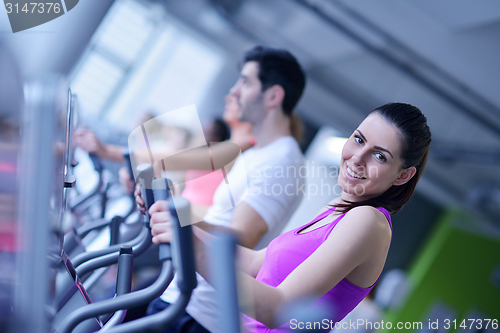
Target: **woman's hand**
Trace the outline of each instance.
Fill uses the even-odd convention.
[[[137,204],[137,208],[140,213],[143,214],[145,213],[145,203],[141,196],[141,188],[139,184],[137,184],[135,190],[134,194],[136,203]]]
[[[172,225],[170,212],[168,210],[168,205],[167,201],[161,200],[156,202],[151,206],[149,210],[150,217],[150,223],[151,233],[153,237],[152,240],[154,244],[166,243],[170,243],[172,239]]]
[[[140,213],[143,214],[145,213],[145,202],[141,196],[141,188],[139,184],[137,184],[135,190],[134,194],[136,203],[137,204],[137,208]],[[174,184],[172,188],[173,189],[172,194],[175,195],[180,195],[181,191],[180,186],[179,184]]]

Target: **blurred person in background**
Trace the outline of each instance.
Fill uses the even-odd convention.
[[[140,125],[148,122],[148,137],[150,137],[150,141],[156,145],[155,149],[160,149],[168,153],[175,152],[185,148],[188,144],[191,138],[190,132],[186,129],[174,126],[166,126],[155,120],[154,111],[149,110],[143,113],[139,120]],[[89,153],[95,154],[100,158],[104,160],[110,160],[119,163],[124,163],[124,158],[123,154],[125,146],[106,143],[99,139],[95,132],[91,129],[85,128],[77,128],[74,133],[74,143],[79,147]],[[150,162],[149,156],[137,156],[138,162]]]

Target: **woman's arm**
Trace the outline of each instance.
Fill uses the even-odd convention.
[[[264,261],[266,253],[267,248],[262,249],[258,251],[253,250],[243,246],[237,245],[237,252],[236,256],[237,260],[237,269],[242,272],[254,278],[256,277]]]
[[[210,147],[204,146],[193,148],[176,153],[162,159],[162,164],[166,170],[187,170],[191,169],[206,170],[217,170],[224,167],[226,171],[231,169],[227,167],[232,165],[241,152],[240,148],[238,145],[228,141],[223,142],[215,143],[211,143]]]
[[[272,287],[254,279],[254,265],[260,268],[262,264],[264,252],[259,253],[248,249],[237,252],[243,256],[242,261],[252,268],[239,273],[239,280],[244,297],[240,299],[242,312],[246,313],[271,328],[283,324],[274,322],[279,309],[289,302],[306,297],[312,301],[317,300],[346,277],[361,287],[368,287],[376,281],[383,267],[389,246],[391,234],[390,228],[384,215],[372,207],[363,206],[352,209],[335,227],[326,241],[310,256],[303,262],[277,287]],[[195,231],[195,240],[197,267],[198,272],[210,283],[211,279],[204,264],[206,260],[204,252],[204,245],[212,236],[204,232]],[[158,233],[165,228],[155,228],[156,221],[160,221],[160,215],[152,215],[152,233],[158,235],[153,238],[155,243],[163,240],[170,241],[170,237],[163,237],[166,233]]]
[[[73,137],[75,144],[87,152],[95,154],[102,159],[108,159],[119,163],[123,163],[123,147],[116,145],[102,143],[97,137],[93,131],[88,129],[79,128],[75,130]]]
[[[310,256],[303,262],[278,286],[274,288],[259,282],[247,276],[242,276],[241,280],[245,290],[253,296],[245,302],[254,302],[253,313],[247,313],[270,328],[284,324],[275,322],[277,311],[291,301],[307,297],[311,301],[318,299],[329,291],[343,279],[353,277],[357,278],[356,282],[361,287],[369,287],[376,281],[383,267],[390,242],[391,232],[385,216],[374,208],[365,206],[352,209],[337,225],[332,231],[328,239]],[[362,270],[366,278],[358,279],[357,270]]]

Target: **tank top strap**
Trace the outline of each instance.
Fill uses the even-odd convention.
[[[392,231],[392,224],[391,217],[389,212],[386,208],[382,207],[376,207],[376,209],[383,213],[387,219]]]
[[[293,232],[294,234],[298,234],[302,231],[307,228],[311,225],[322,219],[331,214],[335,211],[335,207],[329,207],[329,208],[317,215],[316,217],[306,224],[299,227],[293,230]]]
[[[328,209],[322,212],[317,216],[313,220],[313,222],[316,222],[320,220],[333,213],[334,213],[335,209],[335,207],[329,207]]]

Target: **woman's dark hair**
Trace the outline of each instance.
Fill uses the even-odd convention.
[[[217,118],[213,121],[214,125],[214,131],[219,141],[220,142],[228,140],[230,137],[230,130],[226,123],[221,119]]]
[[[272,48],[261,46],[256,46],[244,54],[243,62],[256,61],[259,65],[258,77],[261,83],[263,91],[276,84],[282,86],[285,92],[284,100],[282,104],[283,110],[286,115],[291,115],[293,110],[301,96],[305,86],[305,75],[300,65],[294,56],[289,52],[285,50]]]
[[[220,118],[215,118],[210,121],[203,126],[204,135],[207,142],[220,142],[228,140],[230,137],[230,130],[226,123]]]
[[[391,187],[380,196],[359,202],[350,202],[334,205],[340,212],[344,213],[355,207],[365,205],[370,205],[376,207],[384,207],[392,214],[398,213],[410,199],[426,165],[429,153],[431,139],[431,135],[426,118],[418,108],[409,104],[399,103],[390,103],[382,106],[371,111],[371,113],[379,114],[392,124],[399,129],[402,135],[402,151],[401,156],[403,163],[402,168],[405,169],[414,166],[416,169],[416,173],[406,184]]]
[[[302,143],[303,139],[304,130],[304,126],[302,121],[295,112],[291,114],[290,119],[290,132],[292,137],[300,144]]]

